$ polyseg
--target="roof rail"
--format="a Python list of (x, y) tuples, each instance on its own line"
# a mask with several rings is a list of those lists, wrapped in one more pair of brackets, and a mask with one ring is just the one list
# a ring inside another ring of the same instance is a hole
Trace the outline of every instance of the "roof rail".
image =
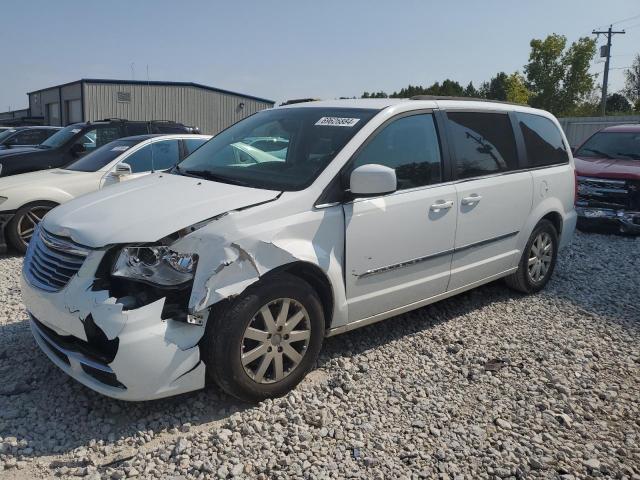
[(109, 117), (111, 118), (106, 118), (102, 120), (97, 120), (100, 121), (104, 121), (108, 122), (113, 121), (127, 121), (126, 119), (115, 117)]
[(443, 100), (466, 101), (472, 101), (504, 104), (518, 106), (527, 106), (529, 105), (499, 100), (495, 100), (483, 98), (469, 97), (446, 96), (434, 95), (417, 95), (410, 97), (410, 100)]
[(294, 104), (312, 102), (317, 101), (320, 99), (312, 98), (301, 98), (299, 99), (294, 99), (288, 100), (280, 104), (280, 106), (285, 106)]

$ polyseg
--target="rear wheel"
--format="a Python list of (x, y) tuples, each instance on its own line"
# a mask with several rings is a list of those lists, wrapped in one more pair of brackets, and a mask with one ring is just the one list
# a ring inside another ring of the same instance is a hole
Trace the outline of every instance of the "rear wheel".
[(314, 290), (303, 280), (287, 274), (280, 274), (256, 285), (226, 306), (212, 310), (202, 346), (202, 355), (207, 367), (207, 376), (228, 393), (242, 400), (255, 401), (283, 395), (295, 387), (313, 367), (320, 350), (324, 334), (324, 317), (320, 301)]
[(20, 253), (25, 253), (29, 242), (31, 239), (36, 227), (47, 213), (57, 205), (53, 202), (42, 201), (31, 203), (20, 208), (8, 223), (6, 229), (7, 242)]
[(516, 290), (526, 293), (534, 293), (542, 289), (550, 279), (556, 264), (558, 249), (558, 234), (554, 226), (550, 221), (543, 219), (538, 224), (532, 233), (521, 258), (517, 271), (509, 276), (505, 278), (507, 285)]

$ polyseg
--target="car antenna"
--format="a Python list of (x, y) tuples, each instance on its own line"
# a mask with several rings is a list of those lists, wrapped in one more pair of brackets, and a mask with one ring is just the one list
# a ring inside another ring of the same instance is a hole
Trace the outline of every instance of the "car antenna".
[[(147, 103), (146, 107), (149, 107), (149, 101), (150, 83), (149, 66), (147, 63), (146, 67), (147, 81), (147, 92), (146, 97)], [(151, 145), (151, 173), (155, 173), (154, 162), (154, 142), (152, 141), (150, 147)], [(149, 131), (151, 126), (151, 122), (148, 123), (149, 127)]]

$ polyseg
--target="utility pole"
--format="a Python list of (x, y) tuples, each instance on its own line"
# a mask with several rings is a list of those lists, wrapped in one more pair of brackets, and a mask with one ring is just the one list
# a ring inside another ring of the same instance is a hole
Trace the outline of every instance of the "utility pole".
[(612, 36), (615, 34), (625, 34), (625, 30), (619, 31), (612, 31), (612, 26), (611, 24), (607, 31), (599, 31), (593, 30), (592, 33), (598, 35), (603, 34), (607, 36), (607, 43), (606, 47), (601, 47), (601, 57), (606, 56), (603, 79), (601, 109), (602, 116), (606, 116), (606, 105), (607, 95), (608, 79), (612, 41)]

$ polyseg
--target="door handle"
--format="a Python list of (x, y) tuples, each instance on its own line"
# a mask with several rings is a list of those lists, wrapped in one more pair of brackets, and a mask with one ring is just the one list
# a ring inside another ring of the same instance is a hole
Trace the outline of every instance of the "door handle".
[(476, 194), (472, 194), (472, 195), (467, 197), (463, 197), (461, 200), (462, 205), (472, 205), (478, 203), (482, 198), (482, 196)]
[(448, 200), (450, 201), (440, 201), (435, 203), (430, 206), (430, 210), (433, 211), (437, 212), (437, 211), (449, 209), (453, 207), (454, 203), (452, 200)]

